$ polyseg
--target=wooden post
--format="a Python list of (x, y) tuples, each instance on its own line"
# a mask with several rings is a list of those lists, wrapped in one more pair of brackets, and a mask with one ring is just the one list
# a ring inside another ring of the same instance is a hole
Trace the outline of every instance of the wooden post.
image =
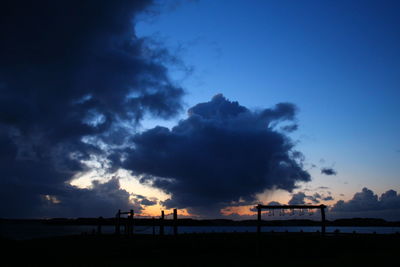
[(179, 235), (178, 234), (178, 228), (177, 213), (177, 209), (174, 209), (173, 212), (173, 231), (175, 236)]
[(118, 235), (120, 234), (120, 220), (121, 210), (118, 210), (117, 215), (116, 213), (115, 224), (115, 234)]
[(257, 233), (260, 234), (261, 232), (261, 206), (259, 205), (257, 205)]
[(131, 209), (129, 213), (128, 222), (128, 235), (131, 236), (133, 235), (134, 231), (133, 218), (134, 220), (134, 211)]
[(260, 204), (256, 206), (257, 210), (257, 252), (259, 258), (261, 255), (261, 212), (262, 208)]
[(98, 235), (101, 235), (102, 233), (102, 227), (103, 221), (103, 217), (100, 216), (98, 219), (97, 232)]
[(326, 206), (324, 205), (320, 205), (321, 215), (321, 234), (324, 235), (325, 235), (326, 229), (326, 221), (325, 210)]
[(164, 212), (162, 209), (161, 213), (160, 226), (160, 235), (163, 236), (164, 234), (164, 220), (165, 214), (164, 216)]

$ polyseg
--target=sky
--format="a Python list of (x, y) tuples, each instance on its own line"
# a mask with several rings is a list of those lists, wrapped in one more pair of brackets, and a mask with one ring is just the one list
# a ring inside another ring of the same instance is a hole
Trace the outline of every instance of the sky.
[(66, 1), (17, 5), (10, 0), (1, 5), (3, 41), (0, 47), (0, 142), (1, 190), (0, 217), (54, 217), (113, 216), (116, 210), (134, 208), (141, 216), (158, 216), (161, 209), (179, 208), (181, 216), (246, 219), (253, 214), (250, 208), (259, 203), (328, 204), (330, 218), (355, 217), (376, 217), (400, 221), (399, 173), (400, 169), (400, 105), (400, 52), (399, 3), (395, 1), (240, 1), (122, 1), (115, 3), (104, 1)]

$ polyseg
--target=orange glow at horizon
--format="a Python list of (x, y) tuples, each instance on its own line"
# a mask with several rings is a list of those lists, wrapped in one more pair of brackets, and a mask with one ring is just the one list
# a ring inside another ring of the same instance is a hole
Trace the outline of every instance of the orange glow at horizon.
[(251, 211), (251, 207), (252, 208), (256, 205), (247, 205), (245, 206), (229, 206), (222, 209), (221, 210), (221, 214), (225, 216), (228, 216), (233, 214), (237, 214), (241, 216), (242, 216), (246, 215), (251, 216), (256, 214), (256, 212)]
[[(157, 205), (147, 206), (145, 206), (141, 213), (137, 216), (152, 217), (160, 217), (161, 215), (161, 211), (164, 210), (165, 214), (165, 216), (168, 216), (172, 214), (173, 213), (173, 209), (167, 209), (163, 206), (158, 204)], [(192, 215), (188, 213), (187, 209), (179, 209), (177, 210), (178, 216), (181, 216), (188, 217)]]

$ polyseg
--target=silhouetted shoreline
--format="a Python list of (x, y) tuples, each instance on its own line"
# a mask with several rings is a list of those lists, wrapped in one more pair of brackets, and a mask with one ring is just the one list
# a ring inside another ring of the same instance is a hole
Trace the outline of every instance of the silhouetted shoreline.
[[(27, 223), (39, 223), (51, 225), (97, 225), (99, 218), (52, 218), (50, 219), (0, 219), (0, 223), (8, 223), (12, 224)], [(384, 219), (366, 218), (354, 218), (350, 219), (339, 219), (332, 221), (326, 220), (326, 226), (368, 226), (391, 227), (400, 227), (400, 222), (385, 221)], [(255, 220), (243, 220), (239, 221), (235, 220), (224, 219), (204, 220), (190, 219), (184, 218), (186, 219), (178, 219), (179, 226), (255, 226), (258, 222)], [(291, 220), (262, 220), (262, 226), (318, 226), (322, 223), (319, 221), (304, 219), (295, 219)], [(138, 226), (151, 226), (156, 225), (159, 223), (158, 219), (134, 218), (134, 224)], [(102, 225), (115, 225), (115, 218), (104, 218), (102, 221)], [(172, 220), (165, 220), (163, 225), (172, 226), (173, 222)], [(127, 218), (121, 218), (123, 223)]]

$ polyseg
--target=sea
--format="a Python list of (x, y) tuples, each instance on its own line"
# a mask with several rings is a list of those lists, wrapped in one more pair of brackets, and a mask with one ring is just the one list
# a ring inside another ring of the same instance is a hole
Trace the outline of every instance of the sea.
[[(40, 238), (44, 238), (74, 235), (86, 235), (95, 234), (97, 230), (97, 226), (83, 225), (52, 225), (44, 224), (39, 222), (35, 223), (30, 222), (28, 223), (20, 223), (16, 224), (0, 223), (0, 237), (17, 240), (22, 240)], [(251, 233), (257, 230), (255, 226), (182, 226), (178, 227), (178, 234), (193, 233), (242, 233), (247, 232)], [(391, 234), (400, 233), (400, 227), (349, 227), (329, 226), (325, 228), (327, 233), (333, 233), (338, 232), (342, 233), (377, 234)], [(317, 226), (262, 226), (262, 232), (317, 232), (322, 230)], [(147, 226), (135, 226), (135, 233), (140, 234), (159, 234), (159, 227)], [(107, 234), (111, 234), (115, 232), (115, 226), (102, 226), (102, 233)], [(173, 234), (173, 228), (165, 225), (164, 230), (165, 235)]]

